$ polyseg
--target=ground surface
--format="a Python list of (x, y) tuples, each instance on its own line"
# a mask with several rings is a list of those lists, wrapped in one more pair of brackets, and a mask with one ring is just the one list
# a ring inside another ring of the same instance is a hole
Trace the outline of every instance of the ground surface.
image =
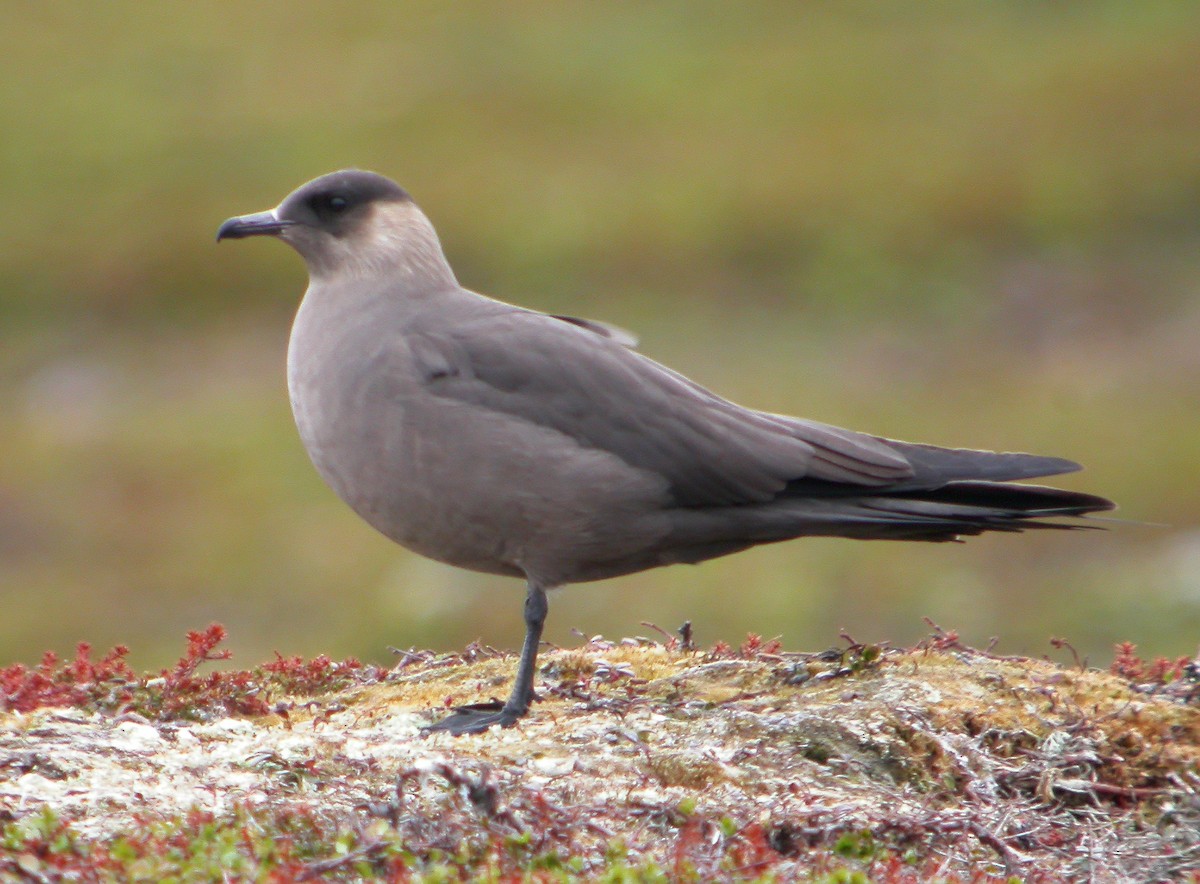
[(0, 880), (269, 880), (390, 878), (394, 880), (524, 879), (921, 881), (1200, 880), (1200, 711), (1194, 673), (1182, 663), (1146, 666), (1127, 652), (1111, 673), (971, 651), (941, 631), (917, 648), (902, 650), (855, 645), (818, 655), (787, 653), (751, 638), (741, 649), (689, 650), (671, 642), (594, 640), (580, 649), (546, 651), (537, 684), (541, 700), (520, 726), (472, 737), (420, 736), (432, 706), (504, 695), (514, 660), (479, 647), (458, 655), (403, 654), (392, 671), (326, 661), (279, 660), (251, 672), (198, 673), (223, 636), (193, 633), (189, 656), (154, 680), (121, 675), (121, 658), (1, 670), (8, 712), (0, 715)]

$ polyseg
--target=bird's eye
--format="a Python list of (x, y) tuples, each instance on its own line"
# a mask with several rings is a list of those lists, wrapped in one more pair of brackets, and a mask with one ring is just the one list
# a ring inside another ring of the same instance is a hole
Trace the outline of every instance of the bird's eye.
[(328, 199), (327, 205), (333, 212), (339, 212), (345, 209), (348, 205), (348, 200), (342, 196), (333, 196)]

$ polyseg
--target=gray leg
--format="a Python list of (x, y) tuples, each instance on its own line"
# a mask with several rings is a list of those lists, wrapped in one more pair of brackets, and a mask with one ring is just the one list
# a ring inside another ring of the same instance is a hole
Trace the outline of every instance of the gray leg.
[(524, 610), (526, 633), (513, 687), (509, 697), (503, 705), (496, 702), (471, 704), (455, 708), (448, 717), (424, 729), (423, 733), (446, 731), (457, 735), (482, 732), (494, 725), (509, 727), (527, 713), (533, 698), (533, 682), (536, 666), (536, 660), (548, 607), (546, 592), (531, 582), (528, 584)]

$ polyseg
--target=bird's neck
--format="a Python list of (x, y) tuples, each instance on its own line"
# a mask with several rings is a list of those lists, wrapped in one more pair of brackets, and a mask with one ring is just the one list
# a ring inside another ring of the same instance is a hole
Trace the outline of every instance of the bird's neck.
[(357, 237), (340, 248), (307, 260), (310, 277), (315, 282), (330, 282), (373, 277), (385, 277), (415, 292), (430, 292), (457, 286), (457, 281), (446, 259), (434, 228), (420, 209), (410, 202), (398, 202), (376, 206), (375, 212), (384, 216), (366, 227), (372, 232), (368, 238)]

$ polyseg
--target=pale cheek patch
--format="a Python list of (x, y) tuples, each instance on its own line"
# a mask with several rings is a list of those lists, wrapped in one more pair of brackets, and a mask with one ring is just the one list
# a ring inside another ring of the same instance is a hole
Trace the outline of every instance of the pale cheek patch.
[(336, 241), (338, 272), (351, 273), (358, 276), (384, 273), (453, 277), (445, 258), (435, 231), (426, 217), (414, 204), (406, 203), (377, 204), (355, 233)]

